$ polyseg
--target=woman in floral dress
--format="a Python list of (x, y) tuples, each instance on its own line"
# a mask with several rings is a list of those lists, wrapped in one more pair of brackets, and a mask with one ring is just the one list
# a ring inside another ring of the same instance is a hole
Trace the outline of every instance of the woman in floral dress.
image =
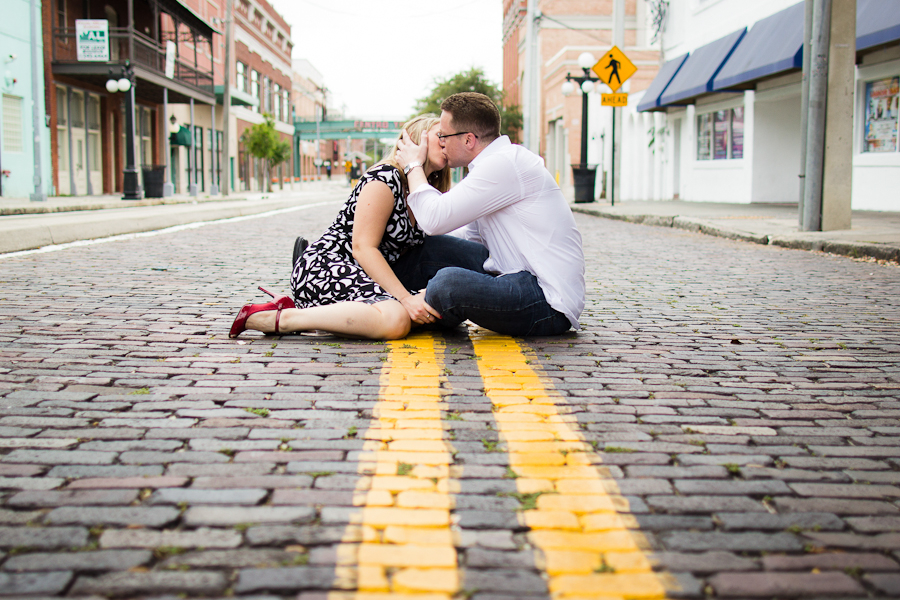
[[(318, 240), (307, 247), (294, 264), (291, 283), (295, 304), (286, 296), (269, 303), (247, 305), (241, 309), (231, 329), (230, 337), (235, 337), (246, 329), (275, 333), (322, 330), (341, 335), (379, 339), (397, 339), (406, 336), (413, 324), (431, 323), (440, 316), (424, 302), (424, 294), (407, 290), (390, 268), (406, 251), (424, 243), (425, 237), (405, 203), (409, 192), (405, 176), (394, 159), (396, 144), (385, 160), (369, 169), (361, 178), (334, 222)], [(449, 190), (449, 171), (437, 137), (439, 119), (432, 114), (411, 119), (403, 128), (417, 144), (427, 135), (429, 151), (423, 167), (430, 183), (441, 191)]]

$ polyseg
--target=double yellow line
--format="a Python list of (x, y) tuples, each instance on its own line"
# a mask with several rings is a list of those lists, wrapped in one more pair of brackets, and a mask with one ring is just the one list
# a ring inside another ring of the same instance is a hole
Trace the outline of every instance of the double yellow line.
[[(487, 397), (492, 401), (496, 428), (509, 456), (510, 467), (523, 508), (520, 518), (529, 529), (527, 536), (535, 551), (535, 564), (546, 573), (551, 597), (568, 600), (625, 598), (664, 599), (666, 586), (647, 560), (639, 532), (629, 529), (621, 512), (627, 511), (627, 501), (619, 494), (613, 480), (602, 476), (595, 465), (599, 459), (555, 406), (558, 398), (531, 368), (522, 347), (509, 337), (478, 333), (471, 337)], [(441, 379), (443, 344), (430, 334), (423, 333), (389, 344), (390, 352), (382, 378), (382, 393), (372, 427), (364, 434), (367, 441), (361, 468), (374, 472), (370, 489), (360, 493), (362, 541), (356, 554), (358, 592), (331, 593), (330, 598), (366, 600), (413, 597), (422, 600), (450, 600), (461, 588), (456, 550), (459, 532), (452, 524), (453, 494), (459, 490), (454, 478), (453, 449), (444, 429)]]

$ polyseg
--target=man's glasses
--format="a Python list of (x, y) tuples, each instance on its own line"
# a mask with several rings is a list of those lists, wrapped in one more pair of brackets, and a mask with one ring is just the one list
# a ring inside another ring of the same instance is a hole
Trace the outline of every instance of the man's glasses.
[[(436, 134), (439, 140), (442, 141), (447, 138), (467, 134), (472, 132), (456, 132), (458, 133), (448, 134), (442, 134), (440, 133)], [(474, 137), (478, 138), (477, 134), (471, 133)]]

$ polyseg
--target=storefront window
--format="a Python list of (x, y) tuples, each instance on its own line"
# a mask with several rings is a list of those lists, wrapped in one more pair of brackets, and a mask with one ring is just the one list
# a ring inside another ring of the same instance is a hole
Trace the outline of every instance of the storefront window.
[(737, 159), (743, 158), (743, 129), (744, 111), (743, 107), (733, 108), (697, 115), (697, 160), (714, 160)]
[(893, 77), (870, 82), (866, 84), (865, 127), (865, 152), (896, 152), (898, 147), (897, 141), (898, 135), (898, 120), (900, 96), (900, 77)]
[(731, 133), (731, 158), (738, 159), (743, 157), (743, 141), (744, 119), (744, 107), (739, 107), (732, 110)]
[(698, 116), (698, 128), (697, 141), (698, 139), (697, 156), (697, 160), (707, 160), (711, 159), (711, 151), (710, 153), (712, 134), (712, 115), (708, 113)]

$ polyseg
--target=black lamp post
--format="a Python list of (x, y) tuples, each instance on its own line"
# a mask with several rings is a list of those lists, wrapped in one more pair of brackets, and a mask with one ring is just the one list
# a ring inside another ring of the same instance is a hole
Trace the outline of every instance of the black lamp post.
[(575, 203), (585, 203), (594, 201), (596, 166), (589, 166), (587, 162), (588, 127), (588, 96), (594, 89), (595, 83), (602, 80), (591, 75), (591, 68), (596, 62), (594, 56), (588, 52), (579, 55), (578, 62), (583, 71), (583, 76), (577, 77), (567, 74), (566, 81), (562, 86), (562, 93), (567, 96), (575, 91), (574, 81), (578, 84), (582, 92), (581, 144), (580, 153), (580, 163), (572, 165), (574, 178), (575, 198)]
[[(121, 92), (125, 94), (125, 132), (126, 136), (125, 163), (123, 178), (123, 185), (124, 191), (123, 200), (139, 200), (143, 198), (143, 193), (137, 168), (135, 162), (135, 118), (134, 85), (135, 77), (133, 68), (126, 59), (125, 65), (117, 69), (112, 67), (109, 72), (109, 79), (106, 84), (107, 91), (111, 93)], [(117, 73), (122, 76), (116, 78)]]

